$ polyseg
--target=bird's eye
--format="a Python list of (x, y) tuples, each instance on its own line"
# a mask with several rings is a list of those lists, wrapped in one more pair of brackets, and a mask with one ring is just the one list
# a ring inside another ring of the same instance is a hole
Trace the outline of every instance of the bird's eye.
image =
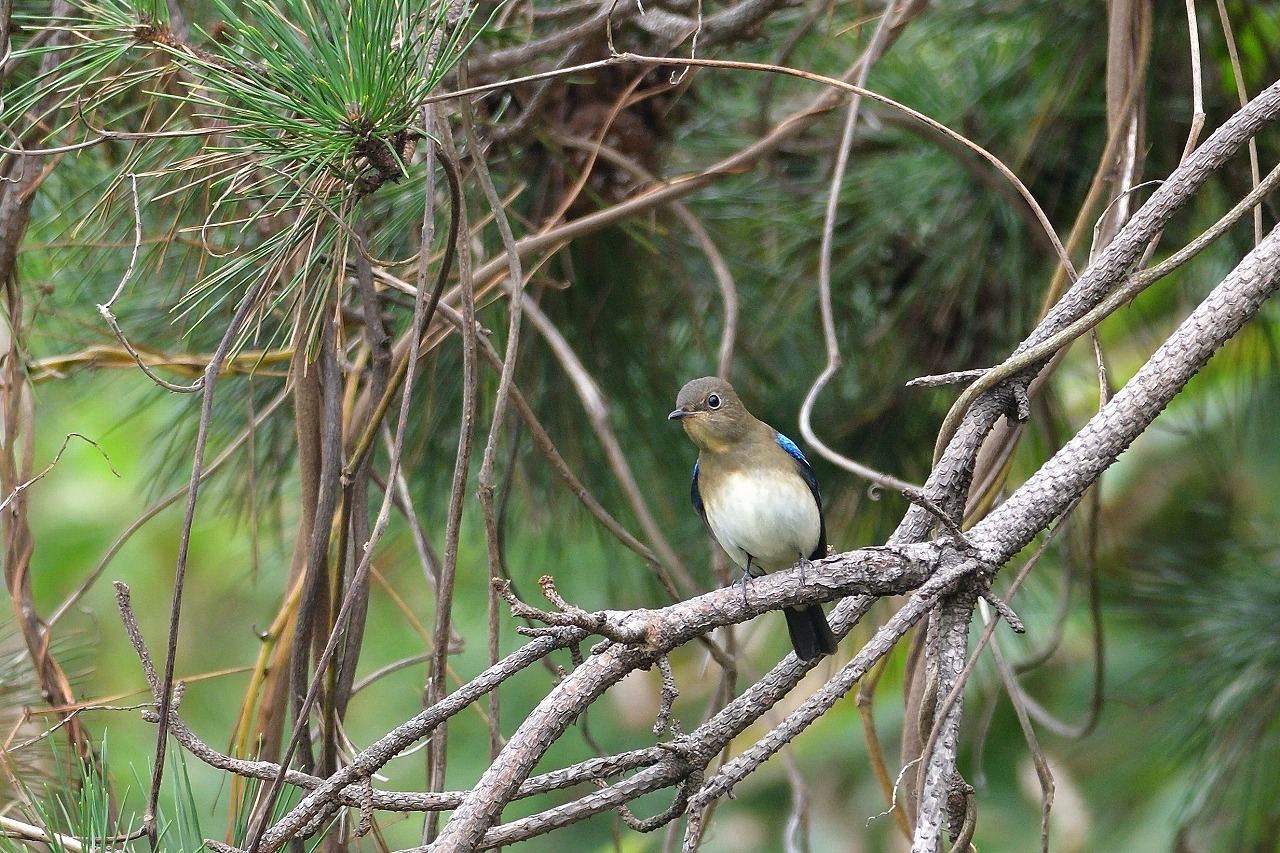
[(707, 398), (707, 404), (708, 408), (714, 410), (720, 408), (721, 404), (721, 400), (719, 396), (714, 393)]

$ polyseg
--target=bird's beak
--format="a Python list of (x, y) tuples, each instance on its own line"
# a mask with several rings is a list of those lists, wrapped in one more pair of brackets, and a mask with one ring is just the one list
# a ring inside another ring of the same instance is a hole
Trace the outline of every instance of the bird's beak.
[(683, 408), (672, 411), (668, 416), (668, 420), (679, 420), (689, 416), (693, 413), (692, 412)]

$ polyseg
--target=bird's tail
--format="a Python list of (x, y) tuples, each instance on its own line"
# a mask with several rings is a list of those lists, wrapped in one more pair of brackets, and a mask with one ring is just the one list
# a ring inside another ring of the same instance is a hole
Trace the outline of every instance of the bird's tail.
[(813, 604), (802, 609), (788, 608), (784, 610), (790, 639), (796, 654), (801, 660), (809, 661), (826, 654), (833, 654), (836, 650), (836, 641), (820, 605)]

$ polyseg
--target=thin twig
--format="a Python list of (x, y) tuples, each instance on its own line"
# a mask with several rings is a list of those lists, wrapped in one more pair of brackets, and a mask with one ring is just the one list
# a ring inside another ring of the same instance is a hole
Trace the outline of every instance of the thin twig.
[(155, 374), (143, 360), (141, 355), (133, 346), (125, 335), (111, 309), (135, 270), (142, 241), (141, 226), (141, 217), (137, 185), (137, 175), (130, 172), (128, 176), (131, 184), (134, 219), (134, 241), (129, 262), (112, 296), (104, 303), (97, 306), (99, 312), (109, 326), (112, 332), (132, 358), (140, 370), (155, 383), (166, 390), (177, 393), (195, 393), (202, 389), (205, 381), (203, 377), (188, 385), (178, 385), (167, 381)]
[[(487, 595), (489, 665), (495, 665), (499, 658), (499, 635), (498, 597), (491, 583), (501, 577), (502, 553), (498, 519), (495, 508), (494, 469), (499, 440), (506, 425), (508, 408), (514, 385), (514, 375), (519, 347), (523, 301), (519, 296), (524, 283), (521, 263), (510, 221), (488, 169), (483, 148), (476, 133), (470, 103), (463, 99), (461, 113), (463, 127), (468, 146), (473, 152), (475, 172), (494, 218), (509, 265), (506, 285), (508, 292), (508, 324), (506, 344), (489, 432), (486, 441), (478, 474), (478, 494), (485, 526), (487, 559), (491, 586)], [(502, 742), (499, 724), (499, 692), (489, 694), (489, 742), (491, 759), (496, 757)], [(459, 67), (459, 81), (466, 85), (466, 60)]]
[(835, 224), (841, 192), (852, 146), (865, 83), (871, 67), (887, 45), (890, 22), (894, 16), (898, 0), (890, 0), (860, 61), (856, 82), (852, 87), (853, 95), (846, 109), (846, 117), (827, 196), (818, 260), (818, 290), (822, 328), (827, 360), (824, 369), (809, 387), (799, 413), (799, 426), (804, 439), (824, 457), (850, 472), (874, 483), (900, 491), (919, 491), (915, 487), (895, 477), (877, 471), (837, 452), (818, 436), (812, 425), (812, 416), (815, 403), (822, 390), (839, 369), (842, 363), (832, 304), (831, 269)]
[[(1243, 108), (1249, 102), (1236, 41), (1224, 0), (1217, 0), (1217, 7), (1237, 91), (1239, 105)], [(1260, 170), (1258, 149), (1256, 139), (1250, 139), (1248, 146), (1252, 184), (1256, 187), (1260, 180)], [(1259, 206), (1253, 211), (1254, 227), (1254, 241), (1255, 245), (1262, 240), (1263, 232), (1262, 210)]]
[[(991, 652), (999, 675), (1009, 694), (1041, 787), (1042, 802), (1041, 821), (1041, 853), (1049, 853), (1049, 824), (1055, 789), (1053, 774), (1030, 719), (1022, 691), (1016, 683), (1012, 670), (1001, 651), (998, 641), (992, 635), (990, 645)], [(983, 616), (985, 623), (995, 622), (984, 611)]]
[(214, 393), (220, 367), (245, 321), (270, 280), (264, 276), (255, 283), (243, 297), (207, 367), (203, 378), (201, 409), (193, 455), (192, 470), (187, 490), (187, 500), (180, 536), (172, 590), (168, 637), (163, 675), (159, 692), (158, 729), (151, 783), (143, 819), (149, 840), (154, 848), (158, 838), (158, 804), (165, 763), (172, 689), (185, 575), (200, 483), (203, 479), (204, 456), (211, 424)]
[[(71, 594), (64, 599), (47, 619), (47, 623), (51, 628), (80, 601), (102, 574), (107, 566), (124, 545), (140, 528), (187, 493), (187, 488), (183, 487), (162, 498), (146, 510), (118, 535), (90, 573)], [(283, 391), (269, 402), (250, 423), (216, 458), (203, 468), (202, 479), (206, 479), (221, 469), (247, 441), (252, 432), (263, 424), (288, 397), (288, 391)]]
[(112, 464), (110, 458), (98, 443), (78, 432), (72, 432), (65, 436), (58, 450), (51, 461), (41, 471), (15, 487), (11, 491), (0, 503), (0, 512), (24, 491), (50, 473), (58, 464), (73, 437), (80, 439), (96, 449), (103, 458), (112, 474), (118, 478), (121, 476)]
[[(434, 647), (425, 696), (427, 706), (439, 701), (445, 696), (445, 682), (455, 580), (458, 566), (462, 516), (472, 454), (478, 401), (477, 341), (474, 284), (470, 243), (458, 246), (457, 254), (462, 320), (461, 330), (463, 359), (462, 392), (458, 445), (447, 507), (442, 567), (435, 599)], [(447, 726), (440, 726), (433, 733), (429, 742), (428, 791), (444, 790), (447, 755)], [(441, 161), (458, 162), (447, 122), (441, 120), (437, 131), (441, 141)], [(438, 824), (438, 814), (432, 813), (424, 824), (423, 843), (433, 840)], [(464, 202), (457, 211), (461, 233), (465, 233), (468, 213)], [(408, 421), (409, 385), (406, 384), (401, 420)], [(404, 422), (397, 437), (402, 443)]]
[(889, 774), (877, 733), (874, 714), (874, 697), (880, 681), (891, 659), (887, 654), (872, 668), (867, 677), (861, 680), (855, 700), (862, 724), (870, 762), (875, 776), (891, 812), (904, 837), (911, 839), (911, 828), (905, 811), (897, 802), (897, 786)]

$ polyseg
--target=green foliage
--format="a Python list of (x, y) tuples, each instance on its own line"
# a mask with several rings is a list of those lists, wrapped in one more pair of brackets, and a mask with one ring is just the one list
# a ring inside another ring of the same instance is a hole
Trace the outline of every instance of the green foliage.
[[(86, 849), (107, 848), (106, 840), (114, 838), (119, 830), (113, 823), (113, 808), (111, 788), (106, 775), (77, 761), (68, 763), (58, 755), (59, 750), (46, 741), (36, 747), (45, 749), (52, 765), (61, 768), (59, 772), (40, 782), (30, 778), (19, 779), (25, 790), (11, 802), (21, 805), (12, 813), (21, 821), (44, 831), (48, 840), (47, 848), (56, 853), (70, 853), (77, 848), (67, 843), (68, 839), (85, 843)], [(0, 833), (0, 851), (7, 853), (27, 853), (31, 848), (21, 841)], [(99, 746), (101, 768), (107, 768), (107, 741), (104, 735)]]
[[(191, 89), (191, 100), (211, 111), (206, 117), (226, 121), (244, 142), (229, 152), (254, 155), (260, 166), (300, 175), (294, 183), (308, 186), (321, 171), (350, 185), (356, 181), (359, 162), (401, 158), (390, 142), (413, 129), (418, 120), (419, 106), (466, 49), (464, 37), (470, 14), (451, 24), (446, 21), (447, 6), (425, 2), (385, 3), (355, 0), (349, 4), (287, 0), (280, 5), (254, 0), (239, 10), (220, 0), (216, 5), (232, 31), (226, 37), (236, 49), (189, 60), (185, 51), (168, 49), (175, 61), (190, 62), (201, 74)], [(438, 61), (432, 61), (433, 41), (439, 36)]]
[[(321, 317), (335, 304), (345, 278), (360, 199), (406, 174), (405, 159), (425, 133), (418, 118), (422, 103), (483, 30), (469, 30), (474, 7), (453, 21), (446, 5), (421, 0), (399, 3), (288, 0), (282, 5), (255, 0), (239, 6), (218, 2), (224, 28), (200, 47), (169, 28), (164, 3), (106, 0), (85, 6), (84, 17), (51, 26), (74, 37), (57, 66), (19, 86), (5, 104), (3, 119), (13, 126), (29, 111), (62, 116), (45, 138), (51, 142), (89, 116), (111, 137), (126, 130), (148, 133), (114, 170), (98, 213), (109, 224), (111, 208), (137, 209), (158, 204), (192, 210), (202, 246), (217, 259), (188, 285), (182, 299), (195, 322), (238, 303), (254, 283), (274, 284), (275, 294), (261, 303), (295, 319), (266, 334), (266, 342), (292, 337), (294, 322), (302, 340), (311, 340)], [(43, 45), (16, 53), (17, 61), (53, 51)]]
[[(123, 773), (132, 777), (132, 784), (123, 788), (119, 783), (122, 773), (108, 754), (108, 734), (104, 730), (99, 737), (99, 769), (61, 759), (55, 740), (47, 740), (35, 747), (44, 747), (57, 771), (39, 784), (27, 776), (22, 794), (11, 799), (9, 805), (26, 804), (7, 810), (7, 814), (47, 833), (50, 840), (47, 846), (54, 853), (73, 853), (76, 849), (68, 840), (80, 843), (85, 850), (117, 850), (127, 853), (199, 853), (210, 835), (201, 819), (210, 817), (210, 806), (188, 772), (188, 757), (175, 743), (168, 754), (171, 765), (159, 802), (157, 843), (154, 848), (140, 831), (141, 813), (150, 784), (150, 769), (145, 762), (130, 761)], [(30, 845), (0, 832), (0, 853), (30, 853)], [(254, 779), (241, 788), (241, 815), (245, 814), (264, 783)], [(286, 790), (273, 811), (276, 818), (281, 816), (299, 800), (296, 790)], [(248, 828), (242, 819), (231, 827), (228, 843), (244, 847)]]
[(1273, 366), (1254, 379), (1247, 396), (1236, 396), (1219, 382), (1239, 379), (1214, 369), (1200, 383), (1205, 404), (1215, 401), (1212, 419), (1230, 418), (1243, 428), (1228, 433), (1196, 420), (1191, 400), (1180, 408), (1189, 435), (1202, 437), (1195, 468), (1171, 463), (1167, 469), (1184, 497), (1166, 496), (1148, 523), (1135, 532), (1146, 545), (1140, 550), (1122, 549), (1133, 589), (1118, 593), (1132, 617), (1141, 621), (1154, 660), (1138, 675), (1139, 697), (1161, 717), (1161, 745), (1172, 761), (1186, 768), (1189, 780), (1183, 829), (1212, 850), (1262, 850), (1274, 839), (1280, 822), (1273, 794), (1280, 782), (1280, 697), (1275, 674), (1280, 671), (1280, 636), (1274, 615), (1280, 611), (1280, 542), (1275, 533), (1280, 504), (1269, 481), (1280, 446), (1268, 421), (1280, 395)]

